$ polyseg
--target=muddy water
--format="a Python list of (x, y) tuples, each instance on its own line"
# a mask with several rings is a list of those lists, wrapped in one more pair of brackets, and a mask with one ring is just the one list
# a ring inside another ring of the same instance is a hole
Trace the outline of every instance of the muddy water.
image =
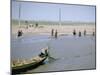
[(28, 71), (26, 72), (29, 73), (40, 72), (55, 71), (68, 70), (85, 69), (91, 69), (95, 68), (95, 38), (92, 36), (87, 36), (83, 37), (85, 36), (80, 37), (76, 36), (60, 36), (58, 39), (50, 38), (50, 36), (40, 35), (39, 36), (35, 36), (27, 37), (16, 38), (12, 36), (11, 45), (11, 58), (14, 59), (29, 59), (33, 57), (38, 55), (41, 51), (41, 49), (47, 46), (51, 47), (50, 48), (49, 51), (51, 56), (56, 59), (58, 59), (50, 62), (49, 59), (45, 61), (46, 63), (42, 65), (35, 69)]

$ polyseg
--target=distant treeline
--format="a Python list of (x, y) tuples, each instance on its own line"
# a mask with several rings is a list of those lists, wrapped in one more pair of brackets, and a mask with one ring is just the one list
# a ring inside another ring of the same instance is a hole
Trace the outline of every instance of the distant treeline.
[[(20, 23), (22, 25), (31, 25), (29, 24), (35, 25), (37, 23), (40, 25), (59, 25), (59, 20), (58, 22), (56, 21), (31, 21), (25, 20), (21, 20)], [(95, 25), (95, 23), (93, 22), (76, 22), (68, 21), (65, 21), (61, 22), (61, 25)], [(19, 20), (11, 20), (11, 24), (14, 25), (18, 25), (19, 24)]]

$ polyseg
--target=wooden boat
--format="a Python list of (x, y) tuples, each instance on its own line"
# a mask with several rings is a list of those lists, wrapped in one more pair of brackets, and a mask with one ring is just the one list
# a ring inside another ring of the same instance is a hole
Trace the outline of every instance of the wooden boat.
[(19, 74), (27, 71), (28, 70), (34, 69), (35, 68), (42, 64), (44, 61), (44, 59), (45, 61), (47, 57), (46, 56), (40, 57), (42, 56), (38, 56), (36, 57), (35, 57), (29, 61), (25, 61), (23, 64), (22, 62), (16, 65), (13, 65), (12, 68), (12, 74)]

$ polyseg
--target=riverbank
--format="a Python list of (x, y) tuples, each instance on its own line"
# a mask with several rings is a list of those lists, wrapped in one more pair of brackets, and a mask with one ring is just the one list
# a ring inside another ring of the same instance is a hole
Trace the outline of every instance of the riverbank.
[(86, 29), (86, 33), (90, 35), (94, 33), (92, 32), (95, 32), (95, 25), (84, 25), (86, 26), (82, 25), (81, 26), (79, 25), (71, 25), (73, 26), (69, 25), (60, 26), (56, 25), (52, 26), (53, 25), (48, 26), (44, 25), (41, 25), (37, 27), (30, 27), (26, 28), (23, 24), (19, 29), (19, 26), (13, 25), (12, 26), (11, 30), (12, 28), (12, 34), (17, 34), (18, 30), (22, 30), (25, 35), (32, 35), (30, 34), (35, 35), (51, 35), (51, 31), (52, 29), (57, 30), (58, 34), (61, 35), (63, 34), (72, 35), (74, 30), (75, 30), (78, 35), (79, 31), (83, 34)]

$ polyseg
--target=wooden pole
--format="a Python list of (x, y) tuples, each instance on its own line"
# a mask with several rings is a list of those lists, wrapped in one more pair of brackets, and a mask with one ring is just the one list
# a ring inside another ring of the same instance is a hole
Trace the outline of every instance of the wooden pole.
[(59, 8), (59, 26), (61, 26), (61, 8)]
[(21, 25), (20, 26), (20, 22), (21, 10), (21, 4), (19, 2), (19, 29)]

